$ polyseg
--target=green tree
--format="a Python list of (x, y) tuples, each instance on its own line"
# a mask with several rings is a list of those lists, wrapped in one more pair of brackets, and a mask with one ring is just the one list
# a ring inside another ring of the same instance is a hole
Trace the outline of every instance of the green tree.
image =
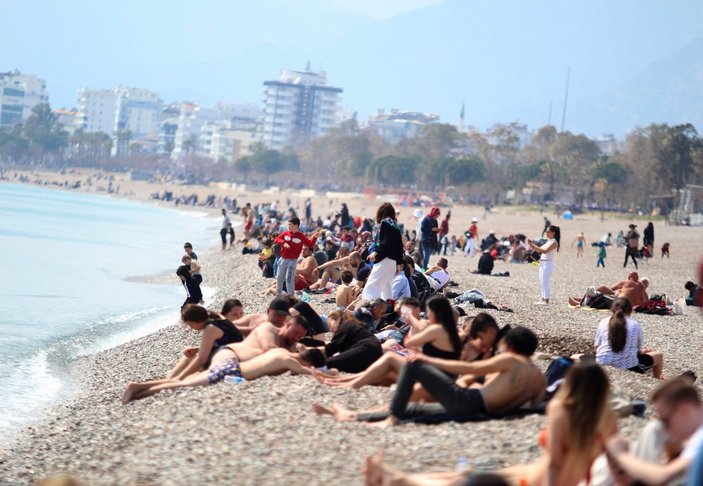
[(367, 168), (367, 182), (370, 184), (380, 183), (393, 185), (398, 184), (406, 184), (415, 181), (415, 172), (418, 165), (418, 159), (411, 157), (403, 157), (390, 155), (374, 160), (372, 164)]
[(20, 124), (13, 127), (9, 132), (4, 132), (0, 131), (0, 159), (6, 158), (13, 162), (21, 162), (27, 155), (29, 147), (29, 142), (26, 138), (22, 136), (22, 128)]
[(483, 161), (476, 156), (471, 156), (462, 158), (449, 160), (444, 169), (445, 175), (445, 185), (473, 184), (479, 182), (484, 181), (486, 177), (486, 170)]
[(63, 149), (67, 144), (68, 140), (68, 134), (51, 110), (47, 103), (39, 103), (32, 109), (32, 113), (23, 125), (23, 134), (29, 142), (29, 146), (30, 152), (39, 157), (40, 162), (45, 162), (48, 156), (56, 157), (60, 156)]
[(250, 161), (250, 158), (245, 156), (240, 158), (235, 161), (234, 166), (237, 172), (242, 174), (247, 175), (252, 169)]

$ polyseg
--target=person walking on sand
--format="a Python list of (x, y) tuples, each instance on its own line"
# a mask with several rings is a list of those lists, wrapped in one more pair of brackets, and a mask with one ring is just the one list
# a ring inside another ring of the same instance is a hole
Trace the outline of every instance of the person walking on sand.
[(639, 251), (639, 242), (640, 236), (636, 229), (637, 226), (634, 224), (630, 224), (628, 233), (624, 236), (626, 246), (625, 257), (623, 268), (627, 267), (628, 258), (631, 258), (634, 264), (636, 269), (638, 268), (637, 258)]
[(541, 301), (535, 303), (535, 305), (548, 306), (550, 301), (550, 278), (553, 271), (553, 267), (555, 254), (559, 251), (560, 241), (560, 227), (551, 224), (546, 230), (546, 234), (548, 239), (546, 243), (541, 246), (537, 246), (530, 238), (527, 242), (531, 249), (541, 254), (539, 266), (539, 278), (541, 293)]
[(478, 218), (473, 216), (470, 226), (468, 230), (465, 234), (467, 238), (467, 242), (464, 251), (464, 256), (468, 255), (472, 257), (474, 256), (476, 243), (479, 239), (478, 228)]
[(227, 214), (227, 210), (223, 207), (221, 211), (223, 218), (222, 225), (220, 231), (220, 235), (222, 246), (222, 251), (227, 250), (227, 237), (229, 229), (228, 229), (231, 225), (230, 217)]
[(584, 250), (585, 242), (586, 240), (583, 232), (580, 232), (578, 236), (575, 239), (572, 245), (575, 244), (577, 249), (577, 253), (576, 257), (578, 258), (584, 256)]
[(597, 268), (601, 266), (605, 269), (605, 263), (604, 261), (607, 256), (606, 248), (604, 243), (602, 241), (597, 244), (599, 248), (597, 258), (598, 256), (596, 268), (597, 266)]

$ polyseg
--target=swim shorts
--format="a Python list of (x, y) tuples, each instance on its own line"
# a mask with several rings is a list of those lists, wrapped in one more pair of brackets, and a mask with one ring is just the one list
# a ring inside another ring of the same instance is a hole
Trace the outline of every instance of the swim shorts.
[(231, 375), (242, 378), (240, 364), (237, 359), (227, 359), (220, 363), (214, 368), (210, 372), (208, 376), (209, 384), (215, 384), (224, 379), (225, 376)]

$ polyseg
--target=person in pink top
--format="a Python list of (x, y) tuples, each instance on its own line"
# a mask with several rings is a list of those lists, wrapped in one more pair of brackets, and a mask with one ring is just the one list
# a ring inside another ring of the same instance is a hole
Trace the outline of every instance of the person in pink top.
[(278, 268), (277, 281), (277, 294), (282, 294), (284, 285), (287, 293), (294, 294), (295, 273), (298, 259), (304, 246), (308, 246), (314, 249), (319, 229), (315, 231), (310, 239), (303, 233), (299, 231), (300, 221), (296, 216), (288, 220), (288, 230), (280, 234), (275, 238), (274, 242), (281, 246), (281, 256)]

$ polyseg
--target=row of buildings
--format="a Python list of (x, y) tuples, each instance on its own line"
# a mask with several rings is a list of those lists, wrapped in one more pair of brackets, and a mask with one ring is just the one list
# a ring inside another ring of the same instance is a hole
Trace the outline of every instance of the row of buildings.
[[(192, 153), (218, 161), (232, 162), (251, 153), (254, 144), (259, 143), (268, 148), (276, 149), (307, 144), (312, 139), (325, 134), (333, 127), (355, 116), (342, 110), (340, 102), (343, 88), (328, 86), (325, 71), (313, 72), (308, 65), (304, 71), (282, 70), (278, 79), (264, 82), (264, 105), (219, 103), (212, 108), (188, 101), (165, 104), (158, 93), (144, 89), (118, 86), (110, 89), (79, 89), (76, 107), (71, 110), (53, 110), (68, 131), (103, 132), (113, 138), (113, 154), (122, 155), (134, 152), (168, 154), (175, 160)], [(0, 74), (0, 130), (9, 128), (27, 119), (34, 105), (49, 101), (45, 80), (15, 71)], [(391, 144), (417, 135), (423, 126), (440, 122), (437, 115), (392, 109), (388, 111), (380, 110), (361, 123)], [(525, 124), (513, 123), (508, 126), (517, 136), (520, 147), (528, 143), (533, 134)], [(615, 138), (611, 136), (600, 139), (605, 153), (616, 147)], [(459, 128), (463, 130), (463, 107)]]

